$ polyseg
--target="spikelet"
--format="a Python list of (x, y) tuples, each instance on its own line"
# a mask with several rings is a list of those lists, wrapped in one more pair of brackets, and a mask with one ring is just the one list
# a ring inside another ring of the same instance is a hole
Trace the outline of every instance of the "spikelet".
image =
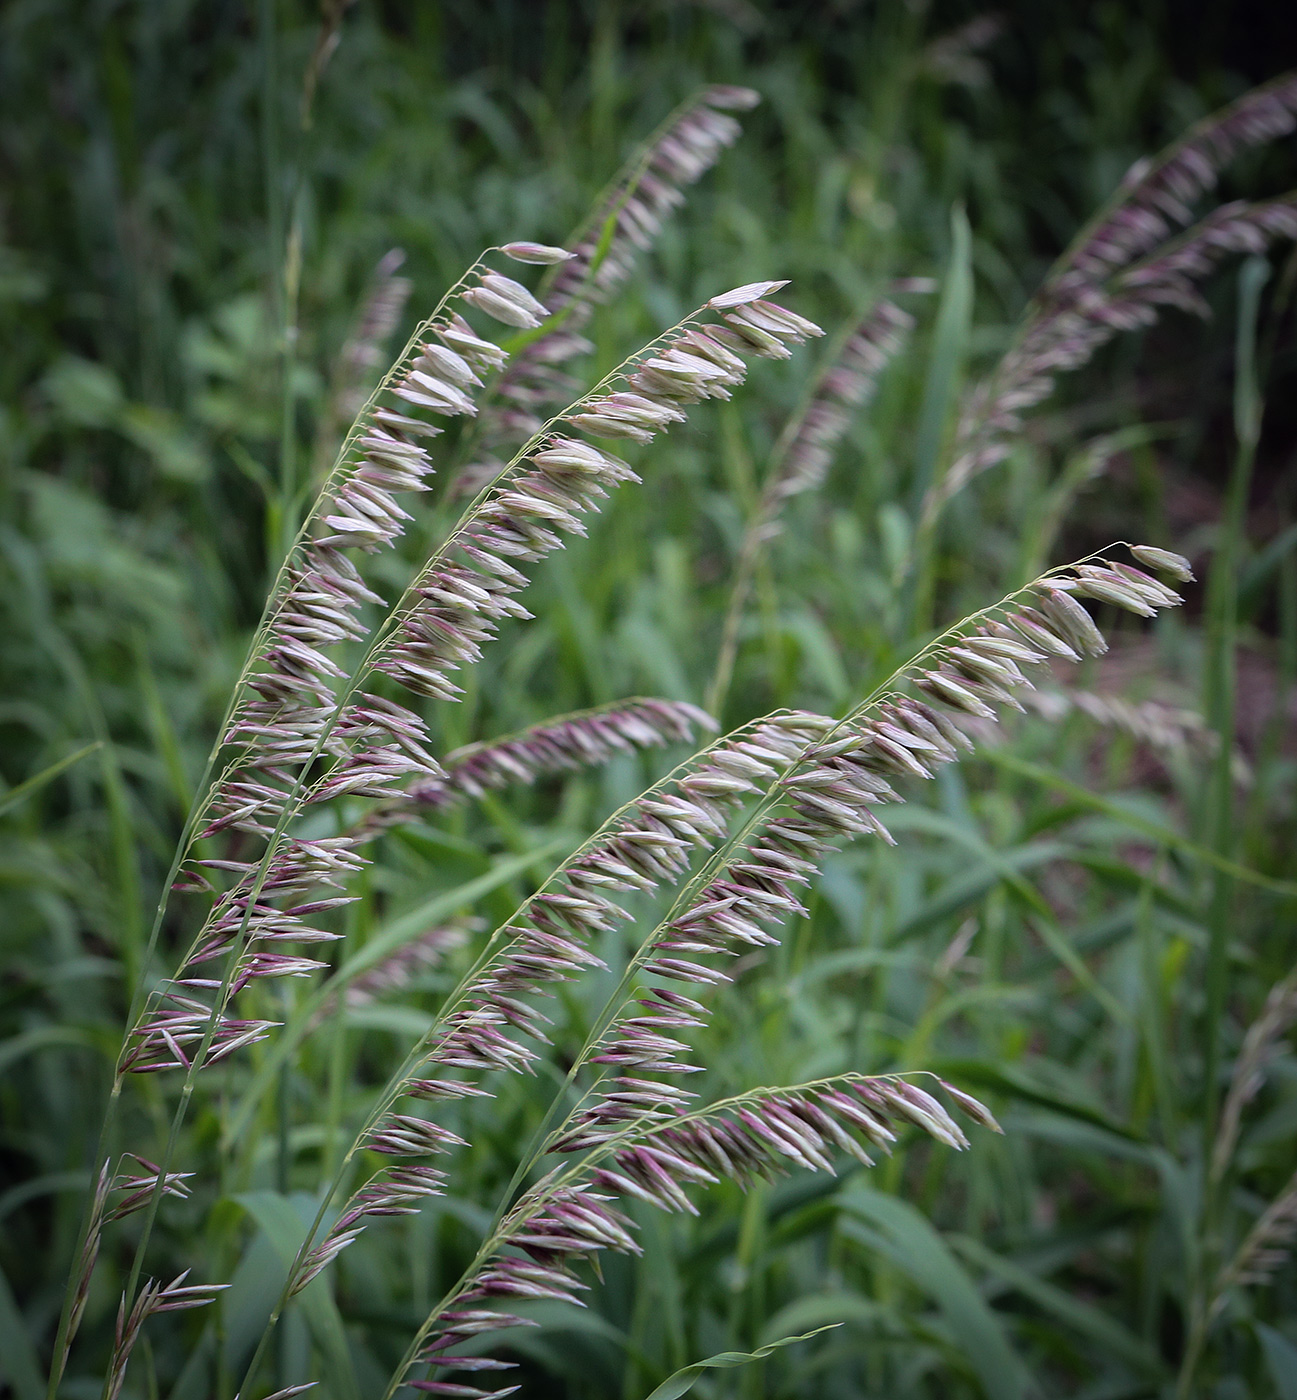
[(52, 1364), (51, 1381), (56, 1385), (62, 1379), (73, 1342), (79, 1330), (88, 1298), (90, 1285), (100, 1249), (107, 1205), (113, 1182), (110, 1159), (105, 1159), (96, 1179), (85, 1229), (85, 1234), (71, 1279), (68, 1321), (64, 1334), (62, 1347), (56, 1351)]
[(151, 1279), (145, 1284), (128, 1311), (126, 1296), (122, 1298), (116, 1322), (114, 1345), (104, 1386), (105, 1400), (118, 1400), (125, 1381), (126, 1370), (132, 1352), (140, 1337), (145, 1322), (154, 1314), (192, 1309), (210, 1304), (228, 1285), (188, 1285), (184, 1282), (190, 1272), (186, 1270), (165, 1286)]
[(616, 755), (676, 743), (693, 742), (696, 733), (715, 731), (715, 721), (701, 709), (688, 703), (661, 699), (633, 699), (552, 719), (530, 726), (514, 735), (474, 743), (443, 756), (441, 775), (409, 783), (402, 797), (375, 810), (368, 820), (372, 826), (387, 827), (423, 809), (437, 809), (517, 783), (532, 784), (546, 777), (606, 763)]

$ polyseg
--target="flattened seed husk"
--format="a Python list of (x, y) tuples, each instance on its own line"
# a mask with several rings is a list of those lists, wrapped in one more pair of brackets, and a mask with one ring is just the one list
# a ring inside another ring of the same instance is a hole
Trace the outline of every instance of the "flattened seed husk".
[(1046, 584), (1038, 592), (1042, 611), (1070, 643), (1089, 655), (1098, 656), (1108, 651), (1108, 644), (1086, 609), (1063, 589)]
[(1184, 556), (1171, 551), (1148, 545), (1135, 545), (1130, 547), (1131, 554), (1140, 563), (1182, 581), (1196, 581), (1189, 562)]

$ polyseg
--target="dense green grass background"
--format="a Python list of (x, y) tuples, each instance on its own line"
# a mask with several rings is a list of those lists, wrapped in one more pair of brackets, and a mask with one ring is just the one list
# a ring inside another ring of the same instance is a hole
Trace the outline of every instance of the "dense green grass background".
[[(560, 242), (639, 139), (703, 82), (743, 82), (764, 100), (593, 330), (591, 379), (721, 288), (756, 278), (791, 277), (787, 303), (834, 331), (895, 276), (952, 277), (952, 211), (969, 219), (973, 297), (967, 329), (937, 333), (939, 296), (909, 298), (920, 326), (840, 452), (824, 490), (795, 501), (759, 575), (724, 719), (731, 725), (783, 703), (839, 712), (946, 623), (1060, 561), (1121, 536), (1181, 549), (1208, 579), (1225, 543), (1237, 598), (1192, 588), (1184, 612), (1149, 629), (1116, 622), (1113, 655), (1071, 680), (1085, 691), (1203, 713), (1207, 735), (1168, 750), (1074, 711), (1053, 722), (1030, 715), (896, 813), (897, 850), (860, 845), (830, 859), (806, 920), (723, 995), (704, 1042), (710, 1092), (847, 1070), (942, 1067), (994, 1105), (1008, 1132), (961, 1157), (918, 1143), (874, 1171), (709, 1193), (698, 1219), (644, 1216), (642, 1261), (612, 1260), (586, 1314), (554, 1313), (521, 1344), (529, 1395), (638, 1398), (687, 1361), (841, 1321), (839, 1330), (698, 1387), (718, 1396), (1144, 1396), (1174, 1392), (1194, 1284), (1285, 1187), (1297, 1158), (1297, 1055), (1280, 1033), (1217, 1208), (1204, 1208), (1203, 1148), (1244, 1032), (1297, 959), (1293, 704), (1297, 664), (1297, 389), (1290, 248), (1274, 252), (1256, 334), (1266, 417), (1238, 528), (1220, 524), (1233, 461), (1238, 266), (1207, 285), (1211, 320), (1179, 315), (1114, 345), (1045, 407), (1010, 460), (954, 500), (933, 547), (934, 616), (916, 614), (908, 563), (924, 483), (915, 448), (928, 421), (945, 428), (958, 388), (989, 368), (1046, 267), (1130, 165), (1207, 111), (1297, 61), (1297, 34), (1280, 5), (1010, 7), (987, 46), (953, 60), (932, 44), (978, 11), (920, 3), (360, 4), (346, 12), (306, 128), (299, 115), (319, 18), (309, 4), (11, 0), (0, 23), (0, 774), (0, 952), (0, 1377), (19, 1400), (38, 1395), (76, 1236), (104, 1094), (158, 886), (282, 546), (332, 448), (324, 408), (336, 358), (376, 260), (399, 245), (414, 294), (393, 346), (484, 246), (517, 237)], [(583, 540), (541, 566), (527, 601), (537, 620), (504, 630), (456, 707), (432, 707), (443, 748), (637, 692), (701, 701), (712, 671), (736, 550), (773, 442), (823, 352), (810, 346), (640, 455), (643, 488), (620, 494)], [(219, 1315), (184, 1315), (137, 1354), (127, 1394), (229, 1397), (274, 1290), (273, 1247), (234, 1198), (255, 1190), (312, 1191), (338, 1125), (426, 1020), (472, 945), (395, 993), (332, 1017), (232, 1151), (220, 1144), (259, 1057), (225, 1074), (185, 1130), (194, 1199), (164, 1211), (150, 1271), (234, 1279)], [(375, 1228), (346, 1256), (332, 1283), (354, 1382), (330, 1366), (322, 1395), (375, 1394), (417, 1320), (460, 1264), (539, 1109), (527, 1083), (503, 1083), (496, 1102), (469, 1110), (454, 1195), (410, 1221)], [(553, 861), (667, 762), (658, 757), (516, 791), (387, 837), (347, 929), (352, 943), (516, 854), (535, 857), (471, 911), (493, 927)], [(1269, 1285), (1231, 1291), (1193, 1392), (1225, 1397), (1297, 1395), (1297, 1271), (1282, 1262)], [(96, 1396), (131, 1242), (129, 1225), (108, 1244), (63, 1394)], [(1221, 197), (1273, 194), (1297, 185), (1293, 137), (1232, 166)], [(132, 1095), (121, 1147), (155, 1150), (169, 1109), (151, 1082)], [(277, 1362), (285, 1380), (321, 1365), (304, 1319), (291, 1316)], [(1107, 430), (1130, 430), (1105, 475), (1087, 479), (1078, 444)], [(603, 994), (594, 978), (564, 1002), (559, 1058)], [(416, 560), (455, 508), (438, 492), (401, 547)], [(1213, 724), (1242, 759), (1224, 811), (1210, 753)], [(1229, 953), (1218, 1005), (1204, 971), (1214, 934)], [(30, 795), (20, 784), (96, 741), (100, 746)], [(285, 239), (297, 334), (284, 358)], [(1220, 1086), (1203, 1083), (1210, 1035), (1222, 1046)], [(286, 443), (301, 490), (285, 500), (278, 471)], [(164, 953), (185, 936), (183, 909), (164, 931)]]

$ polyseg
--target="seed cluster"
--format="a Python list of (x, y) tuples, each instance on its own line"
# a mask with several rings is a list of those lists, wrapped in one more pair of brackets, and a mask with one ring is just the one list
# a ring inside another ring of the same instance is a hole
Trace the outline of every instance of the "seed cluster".
[[(285, 575), (255, 668), (223, 739), (234, 756), (207, 801), (200, 838), (232, 833), (264, 854), (189, 860), (177, 886), (215, 896), (199, 936), (128, 1035), (120, 1072), (195, 1071), (268, 1036), (277, 1023), (231, 1015), (229, 1001), (254, 980), (311, 975), (328, 965), (300, 949), (337, 939), (315, 919), (350, 902), (343, 889), (383, 821), (363, 822), (338, 837), (303, 838), (286, 830), (298, 810), (345, 796), (404, 802), (476, 794), (504, 781), (600, 760), (617, 751), (685, 738), (711, 722), (693, 707), (650, 701), (581, 717), (455, 756), (449, 771), (431, 756), (425, 722), (413, 710), (361, 687), (365, 675), (384, 674), (418, 696), (453, 700), (459, 693), (449, 674), (477, 660), (501, 618), (530, 616), (514, 597), (528, 582), (519, 567), (556, 549), (613, 488), (637, 477), (623, 460), (573, 433), (644, 443), (704, 398), (723, 397), (746, 376), (747, 356), (777, 357), (819, 328), (767, 298), (783, 283), (760, 283), (729, 293), (710, 304), (724, 323), (683, 329), (625, 375), (625, 385), (587, 397), (564, 414), (566, 430), (547, 434), (472, 507), (448, 543), (421, 572), (381, 634), (367, 612), (387, 606), (365, 581), (354, 558), (391, 546), (411, 517), (398, 497), (425, 489), (433, 464), (424, 441), (442, 430), (419, 415), (472, 416), (475, 393), (507, 357), (451, 307), (436, 320), (361, 424)], [(536, 897), (524, 920), (502, 931), (503, 949), (444, 1019), (419, 1077), (401, 1085), (402, 1094), (426, 1101), (479, 1092), (428, 1070), (527, 1068), (536, 1054), (504, 1033), (507, 1026), (543, 1041), (542, 1018), (525, 995), (599, 963), (577, 940), (628, 916), (604, 892), (679, 877), (694, 840), (725, 834), (716, 806), (733, 799), (728, 771), (702, 762), (691, 776), (702, 798), (667, 820), (642, 812)], [(401, 1164), (388, 1169), (358, 1191), (330, 1232), (303, 1260), (292, 1282), (298, 1290), (359, 1234), (366, 1218), (408, 1210), (419, 1197), (441, 1190), (442, 1174), (431, 1166)], [(457, 301), (519, 330), (539, 327), (547, 311), (520, 283), (494, 271), (478, 271)], [(389, 1111), (375, 1125), (364, 1146), (391, 1157), (434, 1156), (459, 1143), (453, 1135), (412, 1114)], [(128, 1178), (118, 1216), (183, 1187), (184, 1175), (158, 1169)], [(521, 262), (561, 262), (564, 250), (518, 243), (503, 250)], [(346, 665), (341, 649), (370, 642), (360, 669)], [(117, 1359), (122, 1368), (140, 1328), (127, 1325)], [(170, 1304), (140, 1294), (145, 1312)], [(702, 790), (720, 783), (713, 802)]]
[[(687, 1188), (712, 1186), (724, 1177), (744, 1185), (781, 1174), (789, 1167), (834, 1172), (833, 1159), (844, 1152), (869, 1167), (874, 1161), (865, 1145), (888, 1153), (902, 1131), (912, 1126), (957, 1151), (969, 1145), (964, 1132), (939, 1099), (901, 1077), (845, 1075), (795, 1089), (754, 1091), (700, 1113), (682, 1115), (667, 1126), (648, 1124), (632, 1142), (593, 1153), (585, 1179), (556, 1183), (548, 1178), (523, 1196), (500, 1227), (500, 1250), (476, 1272), (428, 1325), (413, 1364), (473, 1373), (508, 1369), (513, 1364), (491, 1358), (452, 1354), (453, 1348), (469, 1339), (512, 1327), (537, 1325), (534, 1320), (501, 1309), (519, 1301), (546, 1299), (584, 1306), (579, 1294), (588, 1288), (574, 1270), (579, 1261), (596, 1259), (603, 1250), (639, 1255), (635, 1222), (613, 1202), (638, 1200), (664, 1211), (698, 1213)], [(517, 1391), (516, 1386), (487, 1390), (475, 1385), (406, 1374), (402, 1383), (427, 1394), (494, 1400)], [(974, 1121), (999, 1132), (993, 1116), (976, 1100), (938, 1079), (941, 1089)]]
[(1256, 203), (1230, 202), (1193, 224), (1193, 204), (1215, 185), (1221, 168), (1243, 150), (1277, 139), (1297, 128), (1297, 76), (1285, 75), (1202, 121), (1156, 162), (1138, 161), (1126, 175), (1116, 203), (1067, 255), (1039, 292), (1026, 327), (990, 378), (971, 395), (963, 411), (952, 466), (926, 502), (929, 515), (975, 476), (1004, 459), (1026, 411), (1048, 398), (1059, 374), (1081, 366), (1113, 335), (1153, 323), (1161, 307), (1172, 306), (1202, 314), (1207, 308), (1195, 286), (1225, 255), (1262, 252), (1273, 239), (1297, 239), (1297, 197), (1291, 196)]
[[(705, 1024), (707, 990), (731, 978), (715, 961), (778, 942), (773, 927), (803, 910), (797, 895), (829, 848), (860, 834), (888, 835), (875, 809), (901, 798), (896, 781), (927, 777), (973, 743), (948, 712), (989, 719), (1032, 686), (1025, 672), (1054, 658), (1098, 654), (1107, 645), (1079, 598), (1112, 603), (1142, 616), (1181, 601), (1175, 592), (1141, 569), (1102, 559), (1041, 579), (993, 615), (964, 626), (920, 657), (909, 678), (943, 709), (898, 691), (867, 703), (841, 721), (800, 713), (773, 716), (712, 745), (698, 768), (646, 799), (566, 869), (561, 889), (542, 891), (506, 931), (513, 942), (471, 987), (471, 1004), (453, 1013), (426, 1061), (473, 1070), (526, 1068), (534, 1056), (526, 1041), (545, 1039), (531, 995), (592, 965), (588, 939), (628, 916), (606, 893), (678, 882), (696, 850), (717, 851), (712, 864), (645, 944), (634, 965), (647, 984), (583, 1061), (610, 1069), (546, 1145), (551, 1152), (583, 1156), (584, 1181), (555, 1183), (553, 1173), (523, 1199), (502, 1228), (498, 1251), (431, 1322), (419, 1360), (454, 1369), (461, 1359), (447, 1353), (468, 1336), (520, 1324), (516, 1316), (480, 1306), (500, 1297), (576, 1298), (573, 1261), (605, 1248), (635, 1250), (631, 1221), (612, 1203), (634, 1198), (668, 1210), (693, 1210), (686, 1187), (767, 1174), (783, 1161), (820, 1171), (842, 1150), (871, 1165), (861, 1139), (887, 1150), (898, 1123), (914, 1124), (949, 1147), (962, 1148), (967, 1139), (937, 1099), (902, 1079), (859, 1079), (810, 1092), (760, 1091), (735, 1103), (732, 1113), (690, 1110), (693, 1095), (664, 1077), (696, 1073), (681, 1035)], [(1177, 555), (1141, 549), (1141, 560), (1183, 578), (1189, 566)], [(431, 1394), (500, 1395), (449, 1381), (410, 1381)], [(973, 1120), (995, 1126), (984, 1106), (951, 1086), (942, 1087)], [(757, 819), (729, 837), (731, 818), (756, 802)]]

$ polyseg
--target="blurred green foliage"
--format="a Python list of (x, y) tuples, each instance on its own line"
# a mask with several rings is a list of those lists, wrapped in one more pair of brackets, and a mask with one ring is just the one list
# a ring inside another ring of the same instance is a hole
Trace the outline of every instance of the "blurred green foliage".
[[(932, 304), (818, 493), (796, 500), (759, 576), (724, 720), (733, 724), (783, 703), (840, 711), (920, 644), (905, 577), (927, 457), (941, 448), (955, 392), (992, 362), (1049, 262), (1135, 159), (1291, 58), (1291, 26), (1271, 15), (1248, 43), (1230, 7), (1020, 6), (976, 53), (933, 45), (977, 11), (899, 3), (361, 4), (347, 12), (306, 124), (300, 87), (318, 36), (307, 4), (13, 0), (0, 15), (0, 772), (13, 792), (0, 859), (0, 1375), (20, 1400), (37, 1395), (78, 1228), (94, 1135), (149, 912), (292, 517), (321, 458), (329, 378), (373, 265), (393, 245), (406, 250), (413, 323), (484, 246), (515, 237), (560, 242), (635, 142), (702, 82), (743, 82), (764, 95), (741, 140), (679, 211), (625, 293), (597, 313), (591, 378), (721, 288), (760, 277), (791, 277), (791, 305), (837, 328), (897, 275), (957, 276), (952, 210), (966, 210), (971, 296), (963, 329)], [(719, 1001), (703, 1045), (708, 1093), (855, 1069), (938, 1067), (995, 1103), (1009, 1132), (962, 1157), (917, 1144), (873, 1172), (708, 1193), (699, 1219), (643, 1216), (643, 1260), (613, 1259), (587, 1313), (553, 1312), (518, 1344), (533, 1395), (639, 1396), (686, 1363), (840, 1321), (840, 1329), (697, 1385), (710, 1396), (1147, 1396), (1173, 1393), (1201, 1253), (1234, 1246), (1293, 1170), (1297, 1057), (1282, 1036), (1244, 1128), (1221, 1216), (1203, 1217), (1205, 956), (1223, 917), (1230, 984), (1219, 1027), (1226, 1073), (1270, 989), (1293, 968), (1293, 891), (1220, 876), (1222, 859), (1279, 882), (1297, 880), (1291, 713), (1297, 658), (1292, 263), (1282, 250), (1260, 312), (1266, 420), (1238, 549), (1239, 742), (1252, 766), (1226, 831), (1212, 830), (1201, 752), (1162, 753), (1086, 717), (1025, 718), (996, 746), (897, 811), (898, 850), (853, 847), (830, 859), (806, 920)], [(643, 456), (644, 486), (617, 499), (582, 540), (541, 567), (527, 603), (537, 620), (505, 628), (457, 707), (433, 707), (434, 733), (444, 748), (635, 692), (700, 701), (710, 676), (734, 558), (770, 450), (816, 358), (805, 349)], [(947, 621), (1110, 537), (1149, 538), (1209, 559), (1229, 470), (1237, 279), (1228, 271), (1208, 286), (1212, 322), (1179, 316), (1114, 346), (1054, 400), (1010, 460), (956, 500), (935, 545), (934, 608)], [(157, 1272), (196, 1265), (235, 1281), (216, 1319), (187, 1315), (136, 1363), (129, 1395), (228, 1396), (274, 1295), (274, 1244), (256, 1193), (312, 1191), (333, 1132), (455, 978), (464, 949), (392, 998), (333, 1017), (230, 1154), (219, 1143), (259, 1060), (236, 1070), (186, 1127), (185, 1154), (204, 1186), (163, 1215)], [(372, 1229), (336, 1270), (337, 1324), (361, 1394), (375, 1393), (413, 1326), (457, 1268), (541, 1111), (525, 1083), (504, 1083), (490, 1106), (466, 1105), (455, 1193), (410, 1221)], [(631, 758), (388, 836), (347, 932), (358, 947), (391, 919), (490, 871), (500, 858), (572, 845), (658, 767)], [(1297, 1273), (1285, 1264), (1270, 1288), (1232, 1293), (1197, 1393), (1290, 1397), (1297, 1364)], [(1184, 616), (1128, 643), (1081, 685), (1203, 707), (1204, 617), (1197, 595)], [(64, 1395), (94, 1395), (130, 1246), (129, 1231), (106, 1253)], [(1292, 138), (1234, 166), (1222, 195), (1270, 193), (1295, 184)], [(1145, 425), (1098, 483), (1076, 465), (1082, 437)], [(565, 998), (556, 1037), (561, 1059), (607, 991), (595, 977)], [(475, 906), (493, 927), (548, 866), (539, 854)], [(164, 1131), (163, 1098), (146, 1084), (131, 1105), (124, 1147)], [(402, 546), (416, 559), (458, 508), (439, 494)], [(288, 1377), (312, 1350), (306, 1315), (290, 1315), (277, 1364)], [(277, 473), (286, 436), (301, 492), (285, 502)], [(75, 763), (21, 795), (16, 788), (94, 743)], [(164, 929), (164, 955), (186, 932), (179, 915)], [(332, 1362), (322, 1394), (348, 1393)]]

